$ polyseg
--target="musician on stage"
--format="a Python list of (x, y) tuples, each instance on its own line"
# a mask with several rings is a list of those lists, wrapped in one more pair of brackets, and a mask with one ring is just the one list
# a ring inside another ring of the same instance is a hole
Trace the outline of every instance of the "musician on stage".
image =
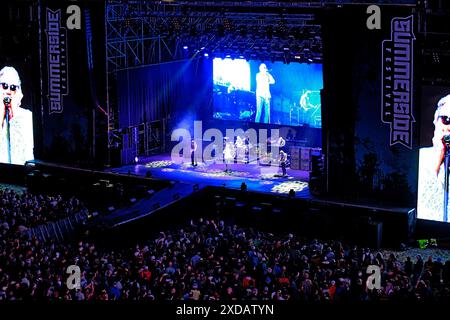
[(196, 141), (193, 138), (191, 141), (191, 145), (190, 149), (191, 153), (191, 163), (194, 167), (198, 165), (196, 157), (196, 151), (198, 146), (197, 145)]
[(282, 170), (282, 175), (283, 177), (287, 175), (286, 169), (287, 155), (283, 150), (280, 150), (279, 153), (279, 162), (281, 166)]
[(225, 172), (231, 172), (231, 169), (228, 168), (228, 165), (232, 163), (233, 163), (235, 155), (235, 146), (233, 142), (231, 141), (225, 141), (225, 145), (223, 153), (224, 155), (225, 168)]
[(252, 146), (250, 141), (250, 137), (247, 133), (244, 138), (245, 152), (245, 162), (247, 165), (250, 161), (250, 149)]
[(239, 163), (240, 162), (248, 163), (248, 150), (249, 144), (248, 137), (240, 136), (238, 135), (236, 138), (235, 148), (236, 152), (236, 159)]

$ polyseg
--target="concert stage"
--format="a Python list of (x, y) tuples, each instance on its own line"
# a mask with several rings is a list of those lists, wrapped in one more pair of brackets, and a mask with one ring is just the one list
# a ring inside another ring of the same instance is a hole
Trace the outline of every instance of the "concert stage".
[(122, 174), (132, 174), (142, 176), (150, 176), (153, 178), (195, 184), (199, 184), (209, 186), (216, 186), (240, 190), (243, 182), (247, 185), (247, 190), (256, 192), (278, 194), (288, 194), (291, 189), (295, 191), (295, 198), (311, 198), (308, 183), (309, 175), (309, 171), (293, 170), (287, 167), (287, 177), (281, 177), (281, 168), (274, 166), (262, 166), (257, 163), (252, 163), (246, 164), (240, 163), (236, 163), (229, 165), (230, 172), (225, 172), (225, 164), (218, 164), (214, 163), (208, 164), (199, 162), (197, 167), (193, 167), (189, 159), (177, 158), (173, 162), (169, 154), (163, 154), (141, 159), (136, 165), (129, 165), (107, 170), (110, 172)]
[[(255, 223), (259, 218), (265, 221), (261, 226), (268, 221), (273, 228), (280, 224), (280, 230), (287, 227), (285, 222), (289, 221), (291, 227), (313, 237), (324, 237), (331, 236), (340, 237), (347, 234), (349, 242), (358, 239), (359, 243), (372, 247), (390, 246), (397, 247), (402, 243), (406, 243), (411, 239), (414, 232), (416, 217), (416, 210), (409, 208), (387, 207), (382, 205), (355, 203), (329, 199), (318, 198), (311, 194), (308, 183), (309, 172), (287, 168), (288, 177), (281, 177), (281, 167), (260, 166), (257, 162), (248, 164), (235, 163), (230, 166), (232, 173), (225, 173), (225, 164), (211, 164), (199, 163), (197, 167), (192, 167), (190, 159), (177, 158), (173, 162), (169, 154), (163, 154), (142, 159), (135, 165), (129, 165), (107, 170), (111, 173), (152, 177), (158, 180), (167, 180), (174, 181), (174, 188), (179, 184), (198, 184), (199, 188), (204, 190), (205, 199), (220, 196), (232, 208), (236, 215), (247, 218)], [(248, 193), (240, 192), (242, 182), (246, 182)], [(285, 197), (292, 188), (295, 192), (295, 197), (290, 198)]]

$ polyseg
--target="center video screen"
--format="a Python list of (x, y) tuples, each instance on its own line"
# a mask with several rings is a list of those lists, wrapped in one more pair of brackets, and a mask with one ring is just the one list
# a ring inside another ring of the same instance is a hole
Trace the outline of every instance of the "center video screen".
[(250, 61), (244, 59), (216, 58), (213, 61), (213, 79), (214, 91), (213, 118), (224, 120), (234, 120), (250, 122), (294, 126), (307, 126), (320, 129), (322, 124), (321, 113), (321, 97), (320, 92), (323, 87), (323, 73), (321, 64), (294, 63)]

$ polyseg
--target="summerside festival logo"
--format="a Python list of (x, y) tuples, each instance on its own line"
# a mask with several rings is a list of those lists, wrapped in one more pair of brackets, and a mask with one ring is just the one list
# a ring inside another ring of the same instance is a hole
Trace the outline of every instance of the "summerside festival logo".
[(413, 115), (413, 46), (415, 38), (413, 31), (414, 26), (413, 19), (413, 15), (405, 18), (400, 18), (396, 17), (391, 20), (391, 39), (382, 41), (382, 97), (381, 102), (382, 122), (390, 124), (390, 145), (400, 144), (410, 149), (412, 148), (412, 123), (415, 122)]
[(53, 11), (47, 7), (46, 12), (47, 61), (48, 73), (48, 90), (49, 114), (63, 112), (63, 96), (68, 94), (68, 75), (67, 52), (67, 32), (65, 28), (61, 26), (61, 10)]

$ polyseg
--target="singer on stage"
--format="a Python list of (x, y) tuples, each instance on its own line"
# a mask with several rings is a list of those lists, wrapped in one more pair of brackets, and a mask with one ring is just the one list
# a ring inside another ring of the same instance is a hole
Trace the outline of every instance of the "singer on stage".
[[(450, 148), (450, 94), (439, 100), (434, 116), (434, 135), (432, 140), (433, 146), (420, 149), (419, 178), (418, 203), (417, 207), (418, 218), (449, 222), (448, 215), (445, 219), (444, 212), (445, 178), (445, 158), (446, 150)], [(450, 214), (450, 209), (447, 213)]]
[(33, 150), (33, 129), (32, 112), (21, 107), (21, 103), (23, 96), (20, 77), (17, 71), (12, 67), (7, 66), (0, 70), (0, 94), (1, 100), (0, 117), (1, 121), (0, 132), (0, 162), (22, 165), (27, 161), (34, 159)]
[(259, 67), (259, 71), (256, 76), (256, 113), (255, 122), (261, 122), (261, 117), (263, 111), (264, 113), (264, 123), (270, 123), (270, 104), (271, 100), (270, 85), (275, 83), (273, 76), (269, 73), (266, 65), (263, 62)]

